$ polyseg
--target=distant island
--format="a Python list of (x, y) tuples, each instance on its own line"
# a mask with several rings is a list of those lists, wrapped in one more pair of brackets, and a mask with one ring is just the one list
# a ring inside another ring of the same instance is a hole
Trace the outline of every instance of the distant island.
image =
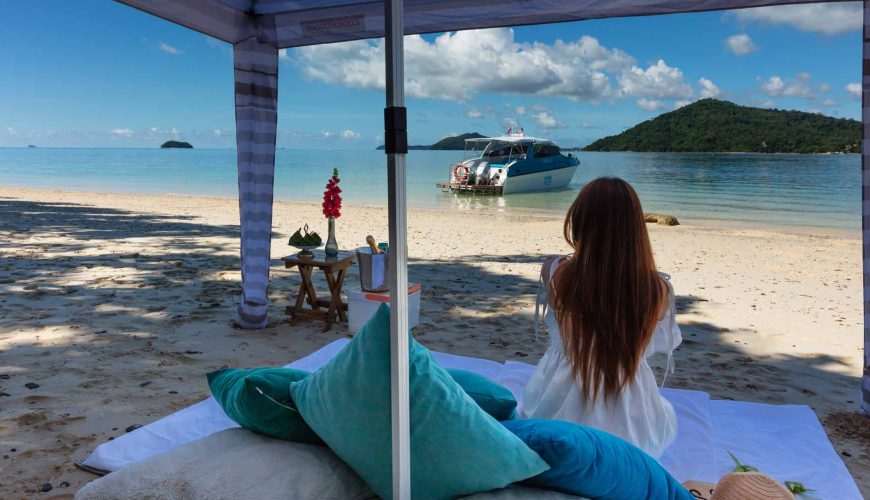
[(771, 153), (860, 153), (861, 123), (856, 120), (830, 117), (814, 113), (756, 108), (737, 105), (730, 102), (707, 98), (641, 123), (620, 134), (600, 139), (585, 147), (585, 151), (682, 152), (748, 152)]
[[(487, 137), (476, 132), (472, 132), (450, 137), (446, 137), (431, 145), (412, 145), (407, 148), (410, 150), (465, 150), (465, 139), (480, 138)], [(385, 149), (385, 145), (380, 145), (375, 149), (380, 150)]]
[(163, 148), (182, 148), (189, 149), (194, 147), (190, 143), (181, 141), (175, 141), (171, 140), (163, 143), (160, 147)]

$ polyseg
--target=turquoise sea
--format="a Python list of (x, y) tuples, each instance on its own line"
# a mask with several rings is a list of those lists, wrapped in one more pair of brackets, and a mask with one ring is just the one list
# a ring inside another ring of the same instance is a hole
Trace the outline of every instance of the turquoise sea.
[[(860, 156), (849, 155), (676, 154), (668, 153), (575, 153), (582, 164), (569, 188), (558, 192), (520, 194), (503, 197), (469, 197), (440, 192), (434, 183), (446, 180), (449, 166), (464, 157), (461, 151), (410, 151), (408, 158), (408, 203), (413, 207), (492, 211), (528, 211), (563, 214), (584, 182), (603, 175), (620, 176), (635, 185), (646, 211), (670, 213), (682, 219), (703, 219), (735, 223), (860, 229)], [(155, 149), (0, 148), (0, 185), (6, 186), (106, 192), (164, 193), (236, 197), (237, 190), (234, 149), (161, 150)], [(346, 204), (386, 204), (386, 157), (382, 151), (356, 150), (288, 150), (277, 151), (275, 188), (277, 200), (318, 201), (333, 167), (340, 168)]]

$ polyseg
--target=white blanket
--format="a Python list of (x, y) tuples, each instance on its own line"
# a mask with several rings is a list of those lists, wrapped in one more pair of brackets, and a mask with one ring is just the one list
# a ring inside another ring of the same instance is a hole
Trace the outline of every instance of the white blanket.
[[(813, 490), (818, 498), (862, 499), (857, 487), (833, 448), (814, 413), (808, 406), (778, 405), (712, 400), (703, 392), (672, 389), (665, 389), (661, 392), (674, 406), (678, 419), (678, 436), (659, 461), (680, 481), (699, 480), (714, 483), (734, 467), (726, 451), (731, 451), (745, 463), (752, 465), (780, 480), (800, 481)], [(170, 450), (176, 447), (237, 425), (227, 417), (212, 397), (99, 446), (81, 465), (97, 469), (113, 471)], [(476, 372), (505, 386), (512, 391), (521, 406), (523, 389), (535, 368), (529, 364), (509, 361), (503, 364), (493, 361), (434, 352), (435, 357), (442, 366)], [(331, 359), (349, 340), (341, 338), (286, 366), (313, 372)]]

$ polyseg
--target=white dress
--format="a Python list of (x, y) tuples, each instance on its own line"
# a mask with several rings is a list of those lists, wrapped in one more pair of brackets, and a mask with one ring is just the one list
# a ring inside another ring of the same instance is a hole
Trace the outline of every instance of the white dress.
[[(663, 318), (658, 321), (651, 340), (640, 363), (634, 379), (614, 398), (605, 403), (601, 394), (593, 404), (585, 403), (579, 383), (572, 375), (569, 361), (564, 352), (559, 326), (554, 313), (547, 305), (546, 286), (544, 288), (544, 321), (548, 328), (550, 344), (525, 389), (522, 412), (523, 418), (554, 419), (578, 423), (602, 430), (627, 440), (657, 459), (676, 436), (677, 428), (676, 415), (670, 403), (662, 397), (647, 358), (654, 353), (665, 353), (668, 357), (668, 371), (673, 372), (672, 352), (682, 341), (681, 333), (675, 319), (675, 296), (667, 274), (659, 273), (668, 285), (670, 305)], [(560, 261), (554, 261), (550, 269), (550, 279), (557, 267)]]

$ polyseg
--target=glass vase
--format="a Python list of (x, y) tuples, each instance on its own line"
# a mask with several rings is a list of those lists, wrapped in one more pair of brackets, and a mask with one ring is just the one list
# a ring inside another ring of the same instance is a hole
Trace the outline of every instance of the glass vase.
[(338, 247), (335, 235), (335, 217), (328, 217), (328, 236), (327, 241), (325, 247), (325, 254), (328, 256), (338, 256)]

